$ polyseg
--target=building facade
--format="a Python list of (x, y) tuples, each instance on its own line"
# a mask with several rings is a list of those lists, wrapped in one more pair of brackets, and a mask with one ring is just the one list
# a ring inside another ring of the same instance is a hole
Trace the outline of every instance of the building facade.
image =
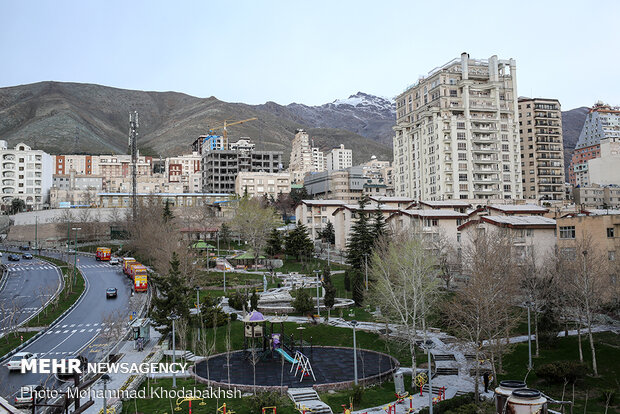
[(591, 186), (589, 187), (576, 187), (572, 189), (572, 194), (575, 205), (582, 209), (586, 208), (605, 209), (613, 209), (620, 208), (620, 186)]
[(242, 196), (246, 194), (250, 197), (261, 197), (263, 196), (272, 197), (274, 200), (278, 198), (279, 194), (289, 194), (291, 190), (291, 178), (290, 173), (286, 172), (276, 173), (252, 172), (239, 172), (236, 178), (235, 185), (235, 191), (238, 195)]
[(189, 154), (173, 157), (169, 157), (165, 159), (165, 175), (170, 183), (181, 183), (183, 186), (183, 192), (202, 192), (201, 173), (201, 155), (195, 151)]
[(53, 162), (52, 156), (40, 150), (35, 150), (23, 143), (18, 143), (13, 149), (9, 149), (6, 141), (0, 141), (0, 150), (2, 185), (2, 202), (4, 206), (10, 205), (13, 199), (21, 199), (28, 210), (38, 210), (44, 208), (49, 202), (49, 193), (52, 186)]
[[(324, 171), (307, 175), (304, 180), (304, 186), (310, 195), (317, 199), (324, 199), (343, 200), (349, 202), (355, 202), (359, 200), (364, 192), (364, 187), (368, 180), (363, 174), (361, 167), (352, 167), (345, 170), (333, 171)], [(377, 195), (383, 195), (378, 192)]]
[(592, 107), (587, 115), (586, 119), (573, 153), (569, 170), (569, 182), (574, 186), (588, 186), (592, 184), (589, 180), (588, 171), (588, 161), (600, 157), (600, 144), (602, 139), (611, 138), (620, 138), (620, 108), (611, 106), (598, 102)]
[(341, 170), (352, 167), (352, 150), (348, 149), (345, 149), (343, 143), (338, 147), (333, 149), (327, 154), (326, 161), (326, 169), (329, 171), (337, 170)]
[(346, 202), (342, 200), (303, 200), (296, 208), (295, 214), (298, 221), (299, 221), (307, 227), (310, 235), (313, 240), (317, 239), (320, 231), (321, 231), (326, 227), (328, 222), (334, 223), (334, 218), (333, 214), (337, 209), (346, 204)]
[(298, 129), (293, 139), (289, 167), (294, 184), (303, 182), (305, 175), (314, 172), (320, 172), (325, 170), (325, 158), (323, 153), (316, 147), (311, 147), (310, 140), (308, 133), (302, 129)]
[(559, 101), (554, 99), (533, 98), (519, 98), (519, 119), (521, 150), (521, 165), (524, 197), (528, 199), (543, 200), (564, 200), (564, 185), (565, 181), (562, 126), (561, 121), (561, 107)]
[(394, 177), (395, 195), (428, 200), (453, 199), (486, 199), (495, 198), (518, 199), (523, 197), (517, 111), (516, 64), (513, 59), (499, 60), (496, 55), (486, 60), (472, 59), (465, 53), (460, 57), (432, 71), (396, 98), (397, 124), (394, 128)]

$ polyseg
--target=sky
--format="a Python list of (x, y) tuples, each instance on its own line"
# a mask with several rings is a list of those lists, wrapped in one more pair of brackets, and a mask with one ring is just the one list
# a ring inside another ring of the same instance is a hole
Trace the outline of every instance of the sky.
[(467, 51), (472, 58), (485, 59), (495, 54), (501, 59), (516, 58), (518, 95), (560, 99), (563, 109), (592, 105), (597, 100), (620, 106), (620, 28), (620, 1), (504, 1), (448, 0), (436, 1), (294, 0), (280, 1), (258, 0), (177, 1), (55, 0), (0, 0), (0, 88), (48, 80), (99, 84), (121, 88), (155, 91), (177, 91), (200, 97), (214, 96), (224, 101), (257, 104), (272, 101), (282, 104), (294, 102), (317, 105), (348, 97), (358, 91), (393, 98), (424, 74)]

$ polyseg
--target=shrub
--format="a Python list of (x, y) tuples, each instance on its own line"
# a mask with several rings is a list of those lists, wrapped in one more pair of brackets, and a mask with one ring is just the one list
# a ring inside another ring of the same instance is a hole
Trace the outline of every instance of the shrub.
[(353, 406), (357, 406), (361, 403), (365, 389), (362, 385), (354, 385), (352, 389), (352, 397), (351, 395)]
[(574, 361), (556, 361), (551, 363), (543, 365), (536, 369), (536, 375), (541, 378), (551, 383), (563, 383), (566, 381), (571, 384), (575, 382), (579, 378), (586, 374), (587, 370), (584, 364)]
[(306, 291), (302, 289), (297, 289), (294, 293), (295, 298), (291, 304), (297, 313), (298, 312), (304, 314), (312, 311), (314, 308), (311, 297)]
[(228, 297), (229, 301), (229, 306), (237, 310), (243, 310), (243, 308), (248, 305), (247, 304), (248, 299), (247, 295), (241, 293), (237, 291), (234, 294)]
[[(474, 402), (474, 393), (469, 393), (464, 395), (451, 398), (437, 403), (433, 408), (434, 414), (449, 413), (469, 414), (477, 413), (478, 408)], [(427, 407), (420, 410), (418, 414), (429, 414), (429, 409)], [(471, 405), (475, 411), (471, 411), (472, 408)]]
[(279, 406), (283, 403), (282, 400), (282, 396), (277, 392), (261, 392), (251, 396), (249, 404), (250, 408), (250, 412), (256, 413), (260, 413), (263, 407), (268, 407)]

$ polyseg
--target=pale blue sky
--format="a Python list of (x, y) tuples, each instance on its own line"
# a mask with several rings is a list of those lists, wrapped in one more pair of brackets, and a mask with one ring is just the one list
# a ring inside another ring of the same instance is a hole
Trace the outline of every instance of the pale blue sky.
[(440, 1), (259, 1), (126, 1), (0, 0), (0, 86), (10, 86), (46, 80), (85, 82), (130, 89), (182, 92), (201, 97), (215, 96), (221, 100), (256, 104), (272, 100), (282, 104), (293, 102), (315, 105), (346, 97), (358, 91), (393, 97), (422, 75), (466, 51), (474, 58), (486, 58), (496, 53), (500, 59), (516, 58), (519, 95), (559, 98), (564, 109), (592, 105), (597, 99), (620, 105), (620, 28), (620, 1)]

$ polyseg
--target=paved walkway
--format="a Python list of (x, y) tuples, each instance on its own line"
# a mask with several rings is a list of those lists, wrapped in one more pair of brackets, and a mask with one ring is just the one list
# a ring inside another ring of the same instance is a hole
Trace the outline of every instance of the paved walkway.
[[(149, 354), (154, 351), (161, 338), (161, 334), (152, 328), (150, 341), (144, 347), (142, 351), (135, 350), (135, 341), (131, 340), (125, 342), (120, 349), (119, 353), (123, 354), (122, 359), (117, 362), (132, 363), (142, 363)], [(109, 390), (119, 390), (133, 374), (125, 374), (117, 373), (109, 375), (111, 379), (105, 387)], [(99, 414), (103, 407), (103, 398), (94, 398), (95, 404), (85, 411), (86, 414)], [(91, 391), (103, 390), (103, 381), (100, 380), (92, 386)], [(116, 400), (112, 399), (108, 399), (107, 403), (109, 408)], [(96, 395), (98, 392), (92, 392), (91, 395)]]

